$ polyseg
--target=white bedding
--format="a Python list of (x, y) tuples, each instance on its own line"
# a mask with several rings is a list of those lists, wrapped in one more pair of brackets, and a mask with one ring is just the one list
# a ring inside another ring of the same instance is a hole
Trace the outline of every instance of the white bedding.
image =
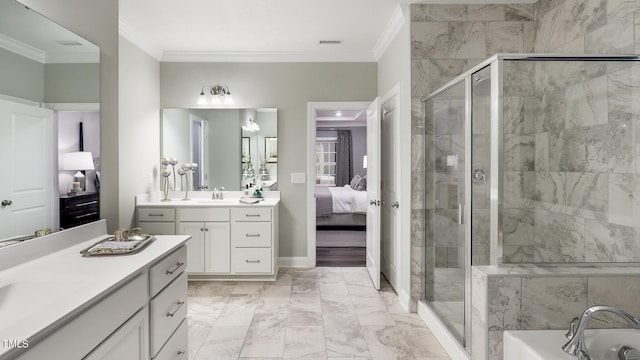
[(367, 191), (359, 191), (353, 190), (348, 184), (343, 187), (328, 187), (332, 194), (332, 213), (367, 213)]

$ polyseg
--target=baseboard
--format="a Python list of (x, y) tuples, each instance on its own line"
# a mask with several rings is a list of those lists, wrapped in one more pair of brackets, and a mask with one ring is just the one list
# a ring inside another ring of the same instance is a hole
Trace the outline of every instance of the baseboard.
[(306, 257), (279, 257), (278, 261), (279, 263), (280, 268), (307, 268), (308, 266), (308, 258)]
[(407, 312), (411, 312), (411, 298), (408, 293), (404, 289), (400, 289), (398, 293), (398, 301), (403, 310)]
[(430, 329), (438, 341), (446, 351), (452, 360), (469, 360), (470, 356), (466, 351), (456, 340), (451, 334), (446, 327), (438, 318), (428, 306), (421, 301), (418, 301), (418, 314)]

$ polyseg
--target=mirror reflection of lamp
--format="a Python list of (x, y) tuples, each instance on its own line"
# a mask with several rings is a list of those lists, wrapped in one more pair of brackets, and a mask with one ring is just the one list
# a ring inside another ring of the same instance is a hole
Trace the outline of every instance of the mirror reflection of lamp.
[(77, 171), (74, 175), (72, 186), (71, 193), (75, 193), (84, 192), (86, 189), (86, 178), (82, 171), (91, 170), (95, 169), (91, 152), (78, 151), (80, 152), (75, 152), (65, 153), (63, 157), (63, 170), (73, 171)]

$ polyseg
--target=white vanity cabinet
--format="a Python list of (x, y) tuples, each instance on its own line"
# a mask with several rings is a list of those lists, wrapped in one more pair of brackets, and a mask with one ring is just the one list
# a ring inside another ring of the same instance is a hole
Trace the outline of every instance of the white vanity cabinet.
[(61, 359), (111, 360), (186, 359), (188, 342), (187, 337), (187, 275), (185, 271), (187, 259), (187, 251), (185, 246), (181, 246), (175, 250), (143, 267), (135, 277), (107, 295), (45, 337), (39, 340), (15, 358), (20, 360)]
[(178, 233), (184, 235), (190, 235), (193, 237), (187, 242), (188, 256), (188, 264), (187, 271), (191, 273), (199, 273), (230, 274), (230, 259), (229, 255), (230, 251), (230, 208), (214, 207), (216, 208), (180, 208), (176, 209), (178, 217)]
[(146, 233), (159, 233), (157, 231), (173, 231), (179, 235), (190, 235), (191, 239), (187, 241), (187, 271), (190, 279), (221, 280), (275, 280), (278, 269), (278, 214), (279, 198), (267, 198), (257, 204), (248, 205), (240, 203), (237, 199), (224, 199), (224, 203), (215, 204), (215, 200), (170, 201), (166, 202), (137, 200), (137, 210), (138, 226)]

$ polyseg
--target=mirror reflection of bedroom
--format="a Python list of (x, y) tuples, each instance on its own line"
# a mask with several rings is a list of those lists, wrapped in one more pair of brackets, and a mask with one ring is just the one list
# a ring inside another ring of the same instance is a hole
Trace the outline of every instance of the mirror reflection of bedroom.
[(316, 212), (316, 266), (366, 267), (366, 222), (367, 200), (366, 184), (367, 166), (366, 153), (367, 149), (366, 108), (356, 110), (317, 110), (316, 117), (316, 180), (315, 184)]

